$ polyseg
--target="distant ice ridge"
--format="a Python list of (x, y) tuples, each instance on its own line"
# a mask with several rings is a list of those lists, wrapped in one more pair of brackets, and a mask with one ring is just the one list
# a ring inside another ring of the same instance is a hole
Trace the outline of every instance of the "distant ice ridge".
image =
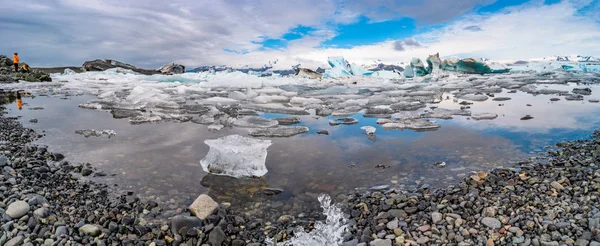
[(265, 175), (268, 171), (265, 164), (267, 155), (267, 149), (271, 144), (271, 140), (263, 140), (245, 137), (237, 135), (231, 135), (222, 138), (204, 141), (210, 148), (205, 158), (199, 161), (204, 171), (219, 175), (225, 175), (238, 178), (245, 177), (259, 177)]
[(315, 223), (313, 231), (305, 232), (303, 227), (299, 227), (294, 230), (294, 236), (291, 240), (281, 243), (275, 243), (271, 240), (267, 240), (267, 245), (272, 246), (337, 246), (342, 244), (344, 239), (344, 234), (347, 233), (348, 221), (339, 204), (331, 204), (331, 198), (327, 195), (321, 194), (318, 199), (323, 209), (323, 213), (326, 217), (325, 222), (319, 221)]

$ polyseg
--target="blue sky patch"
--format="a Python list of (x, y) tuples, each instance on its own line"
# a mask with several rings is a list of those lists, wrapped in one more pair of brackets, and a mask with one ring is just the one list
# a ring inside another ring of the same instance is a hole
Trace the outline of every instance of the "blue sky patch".
[(380, 22), (372, 22), (369, 18), (362, 16), (357, 23), (345, 25), (341, 25), (336, 28), (337, 36), (323, 43), (323, 46), (330, 47), (336, 47), (347, 48), (355, 46), (366, 45), (381, 42), (388, 40), (395, 40), (407, 38), (415, 34), (416, 29), (414, 20), (409, 18), (405, 18)]

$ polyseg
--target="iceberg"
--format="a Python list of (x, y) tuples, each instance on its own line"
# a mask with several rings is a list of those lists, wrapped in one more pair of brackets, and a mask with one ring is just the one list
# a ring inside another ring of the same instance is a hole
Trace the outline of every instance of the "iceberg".
[(454, 115), (465, 116), (471, 116), (471, 112), (467, 110), (463, 110), (459, 109), (453, 110), (440, 108), (436, 108), (432, 110), (427, 112), (426, 112), (421, 115), (422, 118), (429, 118), (448, 119), (452, 119), (453, 114)]
[(205, 158), (199, 161), (204, 171), (214, 174), (231, 176), (236, 178), (249, 177), (259, 177), (265, 175), (268, 171), (265, 164), (267, 155), (267, 148), (272, 144), (270, 140), (263, 140), (245, 137), (238, 135), (232, 135), (221, 138), (204, 141), (210, 148)]
[(305, 126), (278, 126), (280, 127), (272, 128), (257, 128), (251, 129), (249, 130), (249, 134), (250, 136), (259, 137), (289, 137), (308, 132), (309, 128)]
[(333, 78), (353, 76), (371, 76), (374, 71), (369, 71), (359, 66), (349, 64), (347, 60), (344, 59), (344, 57), (339, 56), (337, 57), (329, 57), (328, 62), (331, 67), (331, 69), (326, 70), (322, 77), (325, 78)]
[(428, 72), (420, 58), (413, 58), (410, 63), (411, 69), (412, 67), (416, 76), (424, 76), (428, 74)]
[(494, 68), (492, 68), (486, 63), (482, 59), (470, 58), (461, 59), (455, 58), (451, 58), (443, 61), (442, 64), (442, 70), (446, 71), (462, 73), (473, 74), (478, 74), (501, 73), (505, 73), (510, 71), (510, 69), (494, 62)]

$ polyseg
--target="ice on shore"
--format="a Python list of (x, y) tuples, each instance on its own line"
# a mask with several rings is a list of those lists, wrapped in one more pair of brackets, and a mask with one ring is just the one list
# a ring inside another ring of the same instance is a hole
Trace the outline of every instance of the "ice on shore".
[(231, 135), (222, 138), (204, 141), (210, 148), (206, 156), (200, 162), (203, 170), (209, 173), (220, 175), (225, 175), (238, 178), (247, 177), (259, 177), (265, 175), (268, 171), (265, 164), (267, 155), (267, 149), (271, 144), (271, 140), (264, 140), (245, 137), (237, 135)]
[(342, 211), (342, 207), (337, 204), (332, 204), (331, 198), (327, 195), (321, 194), (318, 199), (323, 209), (323, 213), (326, 217), (325, 221), (317, 221), (314, 225), (314, 229), (307, 233), (301, 226), (294, 230), (294, 237), (290, 240), (279, 244), (274, 243), (272, 239), (267, 239), (267, 245), (272, 246), (309, 246), (342, 245), (345, 233), (347, 233), (348, 222), (347, 217)]

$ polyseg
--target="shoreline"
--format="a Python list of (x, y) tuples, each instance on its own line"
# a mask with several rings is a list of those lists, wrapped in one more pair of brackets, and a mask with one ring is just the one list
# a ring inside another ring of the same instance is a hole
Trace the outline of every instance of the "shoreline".
[[(600, 241), (600, 214), (597, 204), (589, 203), (598, 199), (600, 175), (598, 165), (600, 133), (596, 132), (592, 139), (559, 143), (560, 149), (549, 153), (549, 164), (519, 163), (516, 169), (497, 169), (465, 179), (452, 188), (430, 191), (422, 186), (414, 193), (384, 187), (364, 193), (349, 194), (349, 199), (343, 205), (348, 218), (349, 233), (343, 234), (345, 245), (373, 246), (434, 244), (463, 245), (586, 245)], [(45, 147), (30, 145), (32, 141), (40, 137), (33, 130), (23, 128), (16, 118), (6, 118), (4, 106), (0, 106), (0, 123), (4, 139), (0, 139), (0, 155), (5, 154), (10, 160), (10, 165), (3, 164), (3, 180), (8, 189), (3, 191), (2, 215), (17, 200), (29, 203), (29, 210), (16, 220), (3, 215), (2, 221), (4, 232), (0, 237), (0, 244), (12, 245), (54, 243), (94, 243), (98, 245), (144, 243), (154, 245), (208, 242), (225, 241), (226, 245), (260, 245), (266, 238), (289, 239), (295, 234), (293, 230), (299, 223), (293, 217), (279, 223), (250, 220), (221, 207), (217, 213), (205, 221), (200, 221), (184, 212), (176, 218), (182, 226), (173, 226), (173, 220), (154, 220), (162, 210), (158, 204), (140, 200), (131, 194), (118, 195), (105, 185), (91, 181), (81, 182), (70, 171), (81, 172), (88, 167), (69, 164), (63, 161), (64, 156), (57, 153), (49, 153)], [(574, 215), (545, 213), (547, 204), (559, 204), (558, 209), (566, 210), (559, 200), (579, 198), (588, 196), (574, 211), (582, 211)], [(583, 156), (585, 165), (575, 161), (569, 166), (554, 161), (561, 151), (570, 155), (569, 160), (579, 160)], [(592, 175), (581, 177), (576, 174), (572, 182), (573, 170), (583, 170)], [(520, 194), (538, 199), (539, 203), (529, 204)], [(588, 186), (585, 193), (575, 188)], [(526, 205), (536, 209), (520, 210)], [(312, 222), (306, 222), (307, 228), (313, 227)], [(530, 183), (531, 179), (537, 177), (538, 181)], [(505, 206), (514, 202), (519, 206)], [(588, 206), (586, 211), (580, 206)]]

